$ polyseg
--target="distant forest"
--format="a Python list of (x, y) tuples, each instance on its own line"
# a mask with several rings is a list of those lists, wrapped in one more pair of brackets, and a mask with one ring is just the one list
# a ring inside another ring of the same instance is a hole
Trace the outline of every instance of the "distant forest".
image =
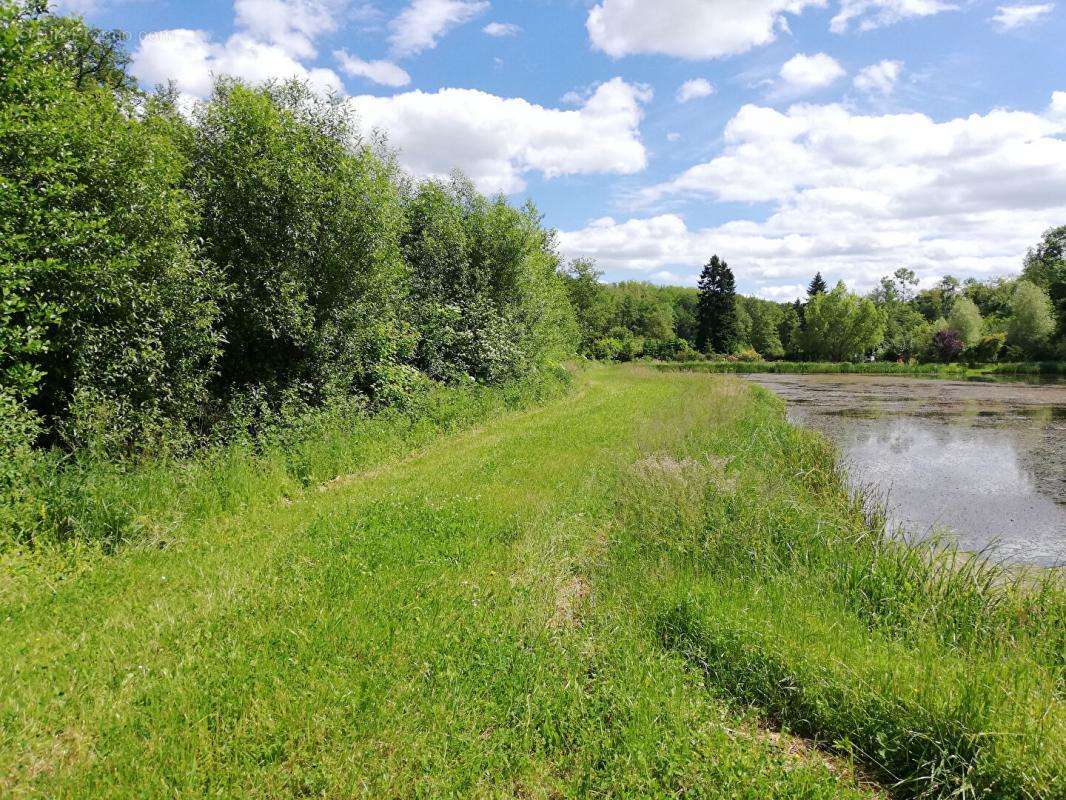
[(842, 282), (830, 288), (819, 272), (812, 277), (806, 296), (786, 304), (736, 294), (730, 268), (715, 256), (704, 268), (700, 290), (630, 281), (604, 285), (594, 263), (580, 260), (569, 265), (565, 278), (582, 330), (580, 348), (588, 357), (626, 361), (644, 357), (674, 360), (693, 360), (714, 355), (745, 360), (817, 360), (840, 361), (868, 359), (937, 362), (967, 361), (980, 362), (1066, 359), (1066, 225), (1049, 230), (1025, 257), (1021, 277), (959, 280), (948, 275), (931, 288), (919, 289), (915, 272), (904, 267), (881, 279), (876, 289), (862, 296), (849, 291)]

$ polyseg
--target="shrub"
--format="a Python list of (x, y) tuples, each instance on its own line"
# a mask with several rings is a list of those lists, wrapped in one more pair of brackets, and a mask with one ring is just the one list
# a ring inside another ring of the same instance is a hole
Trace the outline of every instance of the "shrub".
[(1004, 346), (1006, 338), (1006, 333), (1000, 332), (982, 337), (978, 343), (967, 351), (968, 360), (975, 363), (986, 363), (995, 362)]
[(115, 88), (121, 65), (107, 59), (113, 48), (101, 47), (89, 54), (103, 60), (75, 73), (68, 54), (98, 36), (78, 21), (50, 18), (38, 7), (20, 12), (18, 3), (0, 3), (0, 56), (6, 76), (0, 83), (0, 173), (5, 177), (0, 199), (0, 274), (3, 285), (4, 340), (1, 394), (22, 399), (41, 417), (46, 438), (74, 445), (83, 444), (98, 415), (106, 419), (116, 446), (175, 440), (200, 413), (218, 345), (214, 322), (221, 287), (214, 271), (195, 248), (195, 208), (180, 187), (187, 166), (170, 120), (151, 104), (136, 110), (132, 94)]
[(405, 279), (399, 239), (404, 224), (393, 164), (355, 136), (352, 121), (339, 101), (321, 98), (305, 85), (293, 82), (255, 90), (225, 80), (217, 85), (213, 100), (201, 110), (194, 134), (192, 192), (203, 208), (202, 234), (209, 257), (219, 266), (230, 289), (222, 306), (221, 327), (225, 338), (215, 389), (222, 402), (252, 390), (276, 407), (294, 391), (309, 405), (354, 393), (371, 396), (381, 366), (401, 362), (408, 341), (398, 315)]
[(934, 334), (932, 342), (934, 350), (940, 360), (946, 363), (954, 361), (963, 350), (964, 345), (958, 333), (948, 328), (939, 330)]
[(458, 177), (448, 184), (431, 180), (419, 186), (406, 201), (407, 228), (403, 236), (403, 254), (410, 270), (412, 317), (419, 336), (414, 362), (433, 378), (449, 381), (472, 378), (493, 381), (524, 375), (553, 356), (572, 351), (578, 337), (576, 321), (558, 267), (550, 234), (543, 230), (535, 208), (512, 209), (502, 198), (487, 201), (466, 181)]

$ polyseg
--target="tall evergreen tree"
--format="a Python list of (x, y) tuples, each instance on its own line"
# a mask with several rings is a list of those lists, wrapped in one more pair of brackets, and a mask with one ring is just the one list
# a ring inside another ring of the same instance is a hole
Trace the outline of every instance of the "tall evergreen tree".
[(700, 294), (697, 309), (697, 348), (702, 352), (730, 353), (736, 345), (738, 327), (736, 302), (735, 280), (733, 274), (726, 263), (715, 254), (703, 269), (699, 283)]
[(817, 272), (815, 276), (812, 280), (808, 288), (808, 296), (813, 298), (814, 296), (827, 293), (828, 287), (820, 272)]

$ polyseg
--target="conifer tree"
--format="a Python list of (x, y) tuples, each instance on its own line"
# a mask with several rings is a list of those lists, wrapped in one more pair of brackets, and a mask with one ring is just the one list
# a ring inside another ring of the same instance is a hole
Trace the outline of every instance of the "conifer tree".
[(818, 271), (808, 287), (808, 296), (813, 297), (819, 294), (826, 294), (829, 286)]
[(702, 352), (730, 353), (736, 345), (738, 327), (736, 305), (735, 278), (726, 263), (715, 254), (703, 269), (699, 283), (700, 294), (697, 309), (697, 348)]

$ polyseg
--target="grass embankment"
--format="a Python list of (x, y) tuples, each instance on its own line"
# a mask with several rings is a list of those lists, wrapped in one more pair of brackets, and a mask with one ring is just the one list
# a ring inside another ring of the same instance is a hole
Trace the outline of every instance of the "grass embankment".
[(959, 364), (900, 364), (892, 362), (798, 362), (776, 361), (740, 362), (720, 361), (694, 361), (690, 362), (663, 362), (655, 364), (659, 369), (727, 374), (773, 373), (778, 374), (858, 374), (922, 376), (948, 378), (979, 378), (983, 376), (1066, 376), (1066, 362), (1003, 363), (975, 365)]
[[(778, 400), (730, 377), (594, 366), (567, 393), (528, 410), (458, 416), (481, 426), (335, 460), (359, 469), (338, 479), (294, 483), (273, 503), (263, 483), (255, 503), (178, 519), (161, 547), (130, 546), (46, 581), (5, 574), (0, 635), (0, 795), (57, 797), (202, 796), (602, 796), (805, 797), (933, 796), (1058, 797), (1063, 794), (1063, 598), (1060, 588), (1021, 589), (972, 560), (947, 570), (942, 559), (885, 542), (846, 493), (825, 442), (785, 424)], [(11, 564), (34, 564), (35, 554), (9, 555)], [(855, 779), (852, 760), (880, 784)], [(366, 450), (359, 437), (335, 449)]]

